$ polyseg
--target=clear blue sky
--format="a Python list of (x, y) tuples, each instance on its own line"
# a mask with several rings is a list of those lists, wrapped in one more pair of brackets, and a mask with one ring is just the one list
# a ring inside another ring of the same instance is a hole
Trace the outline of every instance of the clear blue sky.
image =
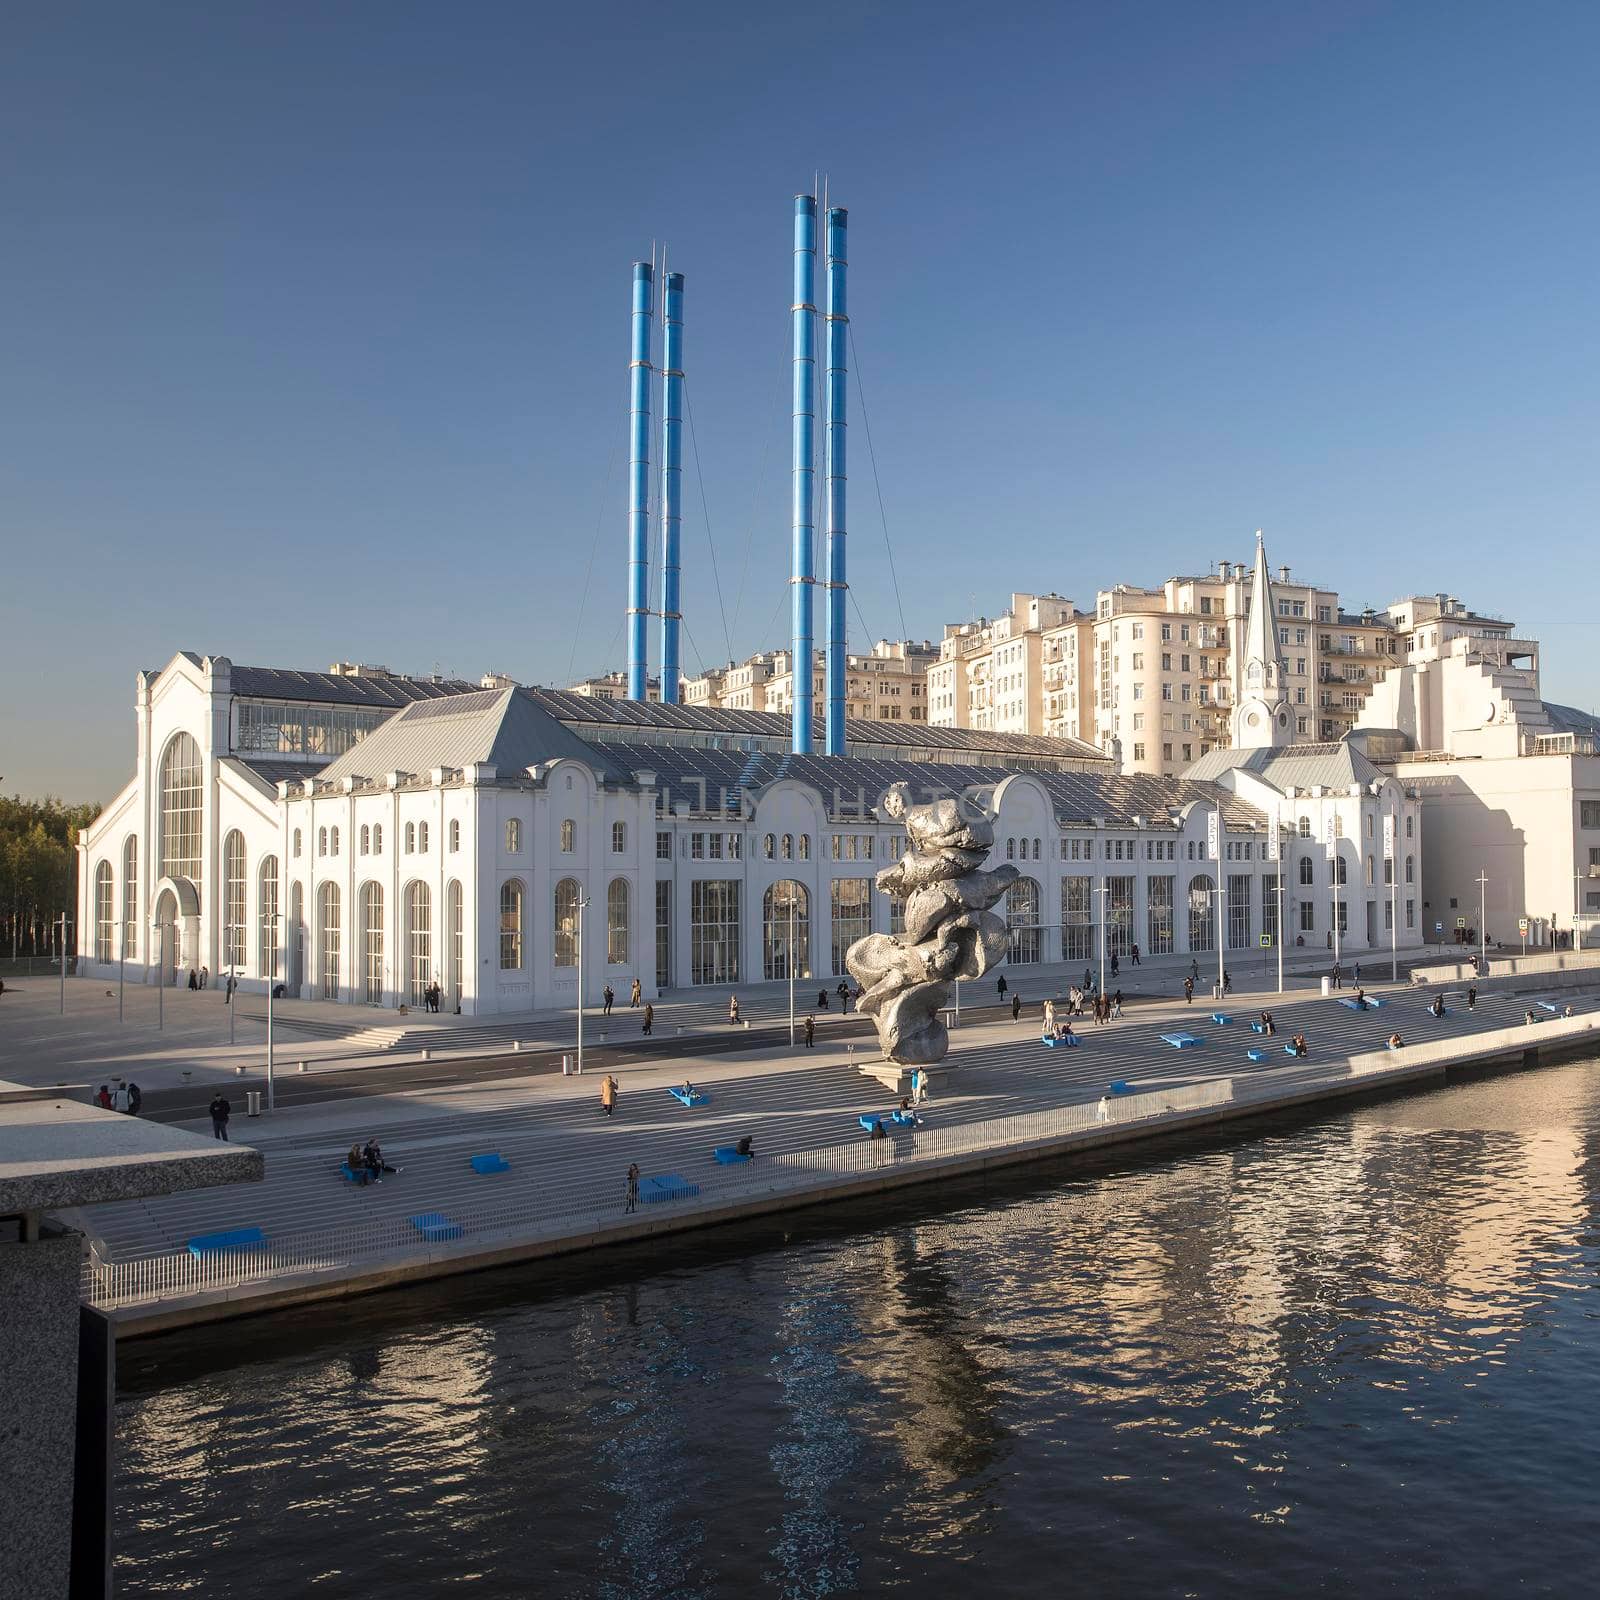
[[(871, 5), (75, 4), (12, 7), (0, 60), (0, 666), (0, 769), (6, 789), (108, 799), (132, 766), (132, 674), (183, 649), (319, 670), (336, 658), (548, 682), (622, 663), (628, 263), (662, 239), (686, 277), (686, 368), (724, 603), (719, 609), (691, 455), (685, 580), (689, 670), (733, 653), (781, 642), (785, 629), (790, 198), (820, 169), (851, 214), (852, 312), (907, 629), (921, 637), (1024, 588), (1073, 596), (1249, 554), (1253, 529), (1267, 529), (1270, 555), (1361, 605), (1443, 587), (1546, 640), (1546, 697), (1593, 705), (1600, 295), (1600, 9), (1590, 4)], [(873, 634), (902, 631), (857, 410), (851, 524), (854, 595)]]

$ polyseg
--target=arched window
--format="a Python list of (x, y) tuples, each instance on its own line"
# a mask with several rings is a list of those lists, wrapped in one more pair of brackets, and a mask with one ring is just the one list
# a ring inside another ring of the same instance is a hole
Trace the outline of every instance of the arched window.
[(231, 971), (242, 969), (246, 963), (246, 866), (245, 843), (241, 832), (234, 828), (225, 837), (223, 851), (223, 921), (222, 964)]
[(370, 881), (361, 889), (361, 963), (363, 978), (363, 999), (370, 1004), (381, 1004), (383, 999), (384, 931), (384, 889), (381, 883)]
[(1311, 820), (1309, 814), (1298, 816), (1298, 831), (1299, 837), (1307, 839), (1311, 838)]
[(1019, 877), (1013, 881), (1006, 893), (1006, 921), (1011, 934), (1008, 959), (1014, 963), (1037, 963), (1040, 959), (1040, 890), (1037, 881), (1029, 877)]
[(359, 853), (363, 856), (370, 854), (371, 833), (369, 825), (363, 824), (360, 829), (359, 840)]
[(554, 892), (553, 924), (554, 942), (554, 964), (558, 967), (574, 967), (577, 962), (577, 930), (579, 887), (575, 880), (566, 877), (556, 884)]
[(331, 830), (330, 853), (335, 857), (339, 856), (340, 840), (340, 829), (335, 825)]
[(279, 976), (278, 958), (279, 938), (278, 918), (279, 902), (279, 882), (278, 859), (275, 855), (263, 858), (258, 871), (258, 971), (265, 979), (274, 980)]
[(505, 846), (507, 853), (512, 854), (520, 853), (522, 840), (521, 820), (516, 818), (508, 818), (505, 823)]
[(1311, 886), (1314, 882), (1314, 863), (1312, 857), (1304, 856), (1299, 859), (1299, 883), (1304, 886)]
[(793, 859), (793, 837), (786, 833), (780, 840), (780, 858), (786, 860)]
[(1365, 858), (1365, 882), (1367, 886), (1371, 886), (1375, 883), (1374, 872), (1374, 859), (1372, 855), (1368, 854)]
[(427, 821), (423, 821), (418, 824), (418, 847), (419, 853), (427, 853), (429, 846), (429, 825)]
[(1408, 884), (1414, 883), (1414, 856), (1409, 854), (1405, 857), (1404, 870), (1404, 881)]
[(317, 907), (317, 939), (320, 967), (320, 991), (322, 999), (337, 1000), (339, 995), (340, 936), (341, 932), (339, 891), (337, 883), (326, 879), (319, 888)]
[(520, 880), (512, 879), (503, 884), (500, 893), (500, 919), (499, 966), (502, 971), (518, 971), (522, 965), (523, 942), (524, 886)]
[(382, 855), (383, 828), (381, 824), (374, 824), (372, 830), (372, 853), (376, 855)]
[(560, 852), (569, 854), (575, 852), (575, 822), (571, 819), (564, 819), (560, 826)]
[(103, 964), (113, 960), (114, 887), (112, 866), (109, 861), (103, 860), (96, 867), (94, 879), (95, 959)]
[(414, 853), (416, 845), (416, 831), (414, 822), (407, 822), (405, 826), (404, 839), (404, 847), (405, 853)]
[(809, 978), (812, 974), (809, 945), (809, 895), (805, 886), (793, 880), (780, 880), (766, 890), (763, 900), (763, 973), (768, 980), (787, 980), (792, 975), (797, 978)]
[(464, 972), (463, 953), (464, 932), (462, 887), (459, 880), (452, 880), (447, 887), (447, 925), (450, 996), (453, 1004), (459, 1007)]
[(324, 826), (318, 830), (318, 857), (325, 857), (328, 853), (328, 829)]
[(407, 991), (411, 1004), (422, 1004), (431, 978), (431, 895), (427, 884), (415, 879), (406, 890), (406, 915), (408, 982)]
[(289, 937), (286, 941), (286, 959), (288, 967), (289, 988), (297, 993), (305, 982), (305, 925), (302, 883), (296, 881), (291, 884), (290, 899)]
[(160, 874), (165, 877), (189, 879), (199, 890), (201, 871), (202, 772), (199, 748), (192, 735), (180, 731), (169, 743), (161, 763), (159, 784), (161, 823)]
[(448, 847), (451, 852), (459, 852), (460, 844), (460, 824), (459, 819), (451, 819), (449, 826)]
[(613, 853), (621, 854), (625, 852), (626, 846), (626, 824), (620, 821), (612, 823), (611, 836), (611, 848)]
[(775, 834), (769, 833), (764, 836), (763, 847), (763, 857), (769, 860), (774, 859), (776, 846)]
[(1338, 856), (1328, 862), (1330, 883), (1336, 881), (1341, 886), (1348, 884), (1348, 863), (1342, 855)]
[(121, 931), (125, 956), (137, 957), (141, 919), (139, 907), (138, 880), (138, 839), (130, 835), (125, 842), (123, 854), (123, 927)]
[(1015, 841), (1014, 837), (1008, 837), (1006, 843), (1006, 859), (1009, 861), (1015, 861)]
[(629, 884), (624, 878), (614, 878), (607, 887), (607, 963), (614, 965), (626, 965), (629, 959)]
[(1208, 874), (1198, 874), (1191, 879), (1188, 892), (1189, 906), (1189, 947), (1192, 952), (1212, 951), (1215, 947), (1214, 911), (1210, 901), (1216, 885)]
[(1036, 836), (1033, 841), (1033, 858), (1036, 862), (1041, 859), (1041, 840)]
[(302, 834), (300, 828), (295, 828), (292, 835), (292, 856), (298, 860), (302, 854)]
[(811, 843), (809, 834), (800, 834), (797, 840), (797, 854), (799, 860), (809, 860), (811, 853)]

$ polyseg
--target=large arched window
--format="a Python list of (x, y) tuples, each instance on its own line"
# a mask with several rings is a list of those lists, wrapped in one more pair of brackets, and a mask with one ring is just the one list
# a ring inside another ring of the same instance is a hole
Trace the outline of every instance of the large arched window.
[(624, 878), (614, 878), (607, 887), (607, 963), (614, 965), (626, 965), (629, 959), (629, 884)]
[(161, 825), (159, 862), (161, 876), (189, 879), (199, 891), (201, 874), (202, 769), (199, 747), (190, 733), (180, 732), (170, 741), (162, 759), (159, 782)]
[(363, 978), (363, 999), (370, 1004), (381, 1004), (383, 999), (384, 929), (384, 890), (381, 883), (370, 881), (362, 887), (360, 902), (361, 962)]
[(1414, 855), (1409, 854), (1405, 856), (1404, 869), (1404, 881), (1408, 884), (1414, 883), (1415, 865)]
[(458, 1007), (460, 1002), (464, 972), (464, 933), (462, 884), (457, 880), (452, 880), (447, 887), (447, 927), (449, 972), (448, 979), (451, 1001)]
[(1037, 963), (1040, 959), (1040, 890), (1037, 881), (1029, 877), (1020, 877), (1013, 881), (1006, 893), (1006, 921), (1011, 934), (1008, 960), (1014, 963)]
[(302, 885), (298, 880), (291, 884), (290, 902), (289, 932), (285, 943), (289, 989), (298, 992), (305, 983), (305, 923)]
[(317, 900), (317, 946), (319, 954), (320, 994), (323, 999), (336, 1000), (339, 996), (339, 974), (341, 929), (339, 888), (336, 882), (327, 879), (320, 887)]
[(1214, 931), (1214, 914), (1210, 898), (1216, 887), (1208, 874), (1198, 874), (1191, 879), (1188, 892), (1189, 906), (1189, 947), (1192, 952), (1210, 951), (1215, 948)]
[(503, 884), (500, 893), (500, 923), (499, 966), (502, 971), (520, 970), (523, 963), (524, 885), (519, 879), (512, 879)]
[(244, 838), (241, 831), (234, 829), (226, 835), (223, 848), (223, 916), (222, 965), (230, 971), (242, 970), (246, 963), (246, 866)]
[(413, 881), (406, 890), (406, 908), (408, 993), (411, 1004), (422, 1004), (431, 978), (431, 895), (428, 885), (420, 881)]
[(766, 890), (763, 900), (763, 972), (767, 979), (809, 978), (812, 974), (809, 944), (809, 895), (805, 886), (793, 880), (780, 880)]
[(278, 978), (278, 953), (280, 941), (278, 923), (279, 901), (279, 881), (278, 860), (276, 856), (267, 856), (262, 860), (258, 874), (258, 925), (259, 931), (258, 972), (269, 981)]
[(566, 877), (555, 885), (553, 910), (554, 964), (558, 967), (571, 967), (577, 964), (577, 929), (579, 886), (575, 880)]
[(123, 926), (121, 932), (125, 955), (136, 958), (141, 919), (138, 886), (138, 839), (130, 835), (125, 842), (123, 853)]
[(95, 960), (108, 964), (113, 958), (114, 888), (112, 867), (109, 861), (103, 860), (96, 867), (94, 879), (94, 928)]

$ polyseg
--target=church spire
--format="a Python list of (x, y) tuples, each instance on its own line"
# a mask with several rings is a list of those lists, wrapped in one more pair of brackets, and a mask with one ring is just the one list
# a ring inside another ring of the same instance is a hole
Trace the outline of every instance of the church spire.
[(1231, 732), (1235, 748), (1275, 748), (1293, 743), (1293, 722), (1287, 699), (1286, 670), (1279, 643), (1262, 532), (1258, 529), (1255, 562), (1242, 652), (1244, 660)]

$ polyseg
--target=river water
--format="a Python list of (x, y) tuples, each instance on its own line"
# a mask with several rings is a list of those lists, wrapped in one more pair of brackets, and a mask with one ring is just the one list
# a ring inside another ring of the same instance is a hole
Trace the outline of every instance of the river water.
[(1037, 1168), (988, 1184), (814, 1213), (577, 1265), (539, 1266), (136, 1344), (123, 1351), (116, 1496), (118, 1594), (229, 1597), (591, 1596), (659, 1600), (751, 1595), (1254, 1596), (1590, 1595), (1600, 1590), (1600, 1292), (1600, 1062), (1478, 1082), (1083, 1169)]

